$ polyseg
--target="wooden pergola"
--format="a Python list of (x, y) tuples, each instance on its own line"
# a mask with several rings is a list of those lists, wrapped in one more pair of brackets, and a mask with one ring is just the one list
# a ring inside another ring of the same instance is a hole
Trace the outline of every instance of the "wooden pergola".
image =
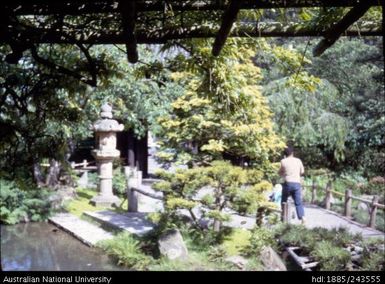
[[(138, 59), (137, 44), (161, 44), (174, 40), (193, 38), (215, 38), (212, 49), (212, 54), (218, 56), (228, 37), (324, 37), (313, 51), (314, 56), (319, 56), (341, 36), (377, 36), (382, 35), (382, 23), (373, 21), (358, 21), (372, 6), (384, 6), (384, 0), (240, 0), (190, 0), (186, 1), (168, 0), (65, 0), (58, 1), (45, 0), (1, 0), (0, 5), (0, 44), (9, 44), (16, 55), (34, 44), (46, 43), (69, 44), (126, 44), (128, 61), (135, 63)], [(330, 8), (335, 7), (345, 7), (351, 9), (327, 27), (323, 25), (308, 25), (296, 22), (273, 22), (268, 19), (246, 20), (239, 16), (243, 10), (283, 9), (316, 8), (318, 7)]]

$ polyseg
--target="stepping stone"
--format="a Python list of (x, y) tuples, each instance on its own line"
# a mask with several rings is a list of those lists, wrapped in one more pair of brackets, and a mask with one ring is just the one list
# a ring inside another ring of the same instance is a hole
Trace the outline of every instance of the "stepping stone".
[(99, 241), (105, 240), (113, 238), (112, 234), (102, 229), (95, 225), (83, 220), (76, 216), (68, 213), (59, 213), (54, 216), (49, 218), (49, 221), (58, 227), (69, 233), (84, 243), (90, 246), (94, 246)]
[(146, 219), (147, 214), (140, 212), (133, 213), (129, 212), (121, 214), (111, 211), (99, 211), (95, 212), (84, 212), (85, 215), (90, 217), (99, 222), (107, 225), (119, 230), (124, 231), (140, 236), (144, 235), (151, 231), (155, 228), (155, 225)]

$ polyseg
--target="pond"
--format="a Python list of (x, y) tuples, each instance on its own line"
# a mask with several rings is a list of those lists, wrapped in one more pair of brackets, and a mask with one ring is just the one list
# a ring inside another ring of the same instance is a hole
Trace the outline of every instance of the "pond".
[(118, 270), (125, 270), (121, 267), (115, 265), (112, 259), (104, 254), (100, 249), (88, 247), (78, 240), (49, 223), (40, 222), (38, 223), (26, 223), (9, 226), (1, 225), (1, 263), (4, 271), (95, 271)]

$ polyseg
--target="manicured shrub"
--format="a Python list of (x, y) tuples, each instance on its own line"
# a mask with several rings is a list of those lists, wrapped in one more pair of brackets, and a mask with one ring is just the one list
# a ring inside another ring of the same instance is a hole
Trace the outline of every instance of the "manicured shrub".
[(320, 264), (320, 270), (332, 271), (345, 270), (345, 269), (351, 258), (350, 252), (338, 246), (334, 242), (323, 240), (318, 243), (315, 246), (311, 253), (311, 254)]

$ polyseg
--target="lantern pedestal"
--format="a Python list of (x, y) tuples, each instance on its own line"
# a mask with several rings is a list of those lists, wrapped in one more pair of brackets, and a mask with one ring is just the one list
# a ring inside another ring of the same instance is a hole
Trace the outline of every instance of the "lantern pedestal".
[(112, 119), (112, 110), (110, 106), (106, 105), (102, 106), (101, 119), (94, 123), (93, 128), (96, 134), (96, 140), (98, 147), (98, 149), (92, 151), (92, 155), (95, 157), (98, 167), (99, 181), (98, 186), (99, 194), (93, 198), (90, 203), (95, 206), (99, 206), (108, 207), (113, 205), (118, 206), (120, 201), (118, 197), (113, 194), (112, 186), (113, 170), (113, 160), (120, 157), (120, 151), (116, 150), (116, 132), (123, 130), (123, 125)]

